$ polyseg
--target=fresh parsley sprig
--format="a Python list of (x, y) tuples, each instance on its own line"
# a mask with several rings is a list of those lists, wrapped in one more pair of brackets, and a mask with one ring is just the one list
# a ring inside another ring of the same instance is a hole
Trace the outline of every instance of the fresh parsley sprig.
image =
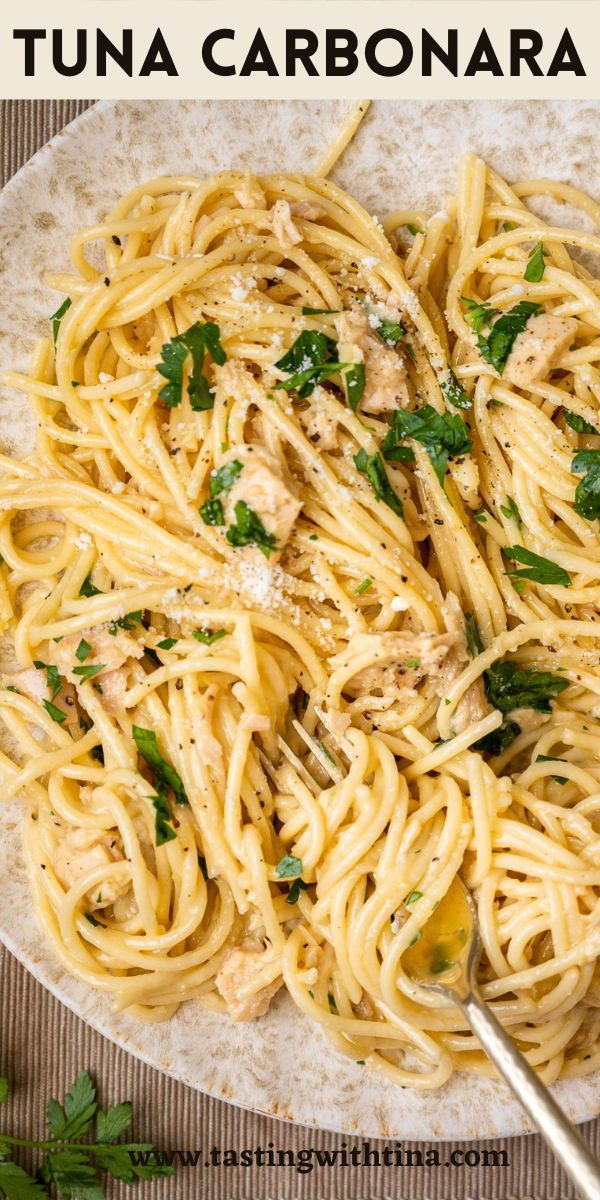
[(476, 657), (484, 651), (484, 647), (482, 642), (478, 623), (473, 613), (467, 613), (465, 616), (465, 634), (468, 651), (472, 658)]
[(173, 792), (178, 803), (187, 804), (188, 800), (182, 780), (173, 766), (164, 758), (159, 749), (155, 731), (132, 725), (132, 735), (139, 753), (151, 770), (158, 781), (165, 789), (170, 788)]
[(507, 495), (506, 500), (506, 504), (500, 506), (500, 511), (508, 520), (513, 519), (520, 530), (522, 525), (522, 521), (519, 508), (512, 496)]
[(600, 450), (581, 450), (573, 457), (571, 465), (571, 472), (584, 475), (576, 489), (574, 501), (575, 512), (589, 520), (593, 520), (600, 517)]
[[(539, 313), (542, 309), (539, 304), (529, 301), (522, 301), (509, 310), (502, 311), (493, 307), (488, 302), (477, 302), (463, 296), (462, 298), (467, 307), (464, 318), (478, 336), (477, 345), (482, 358), (497, 370), (498, 374), (502, 375), (514, 343), (519, 333), (523, 332), (530, 317)], [(485, 328), (490, 329), (486, 337), (482, 332)]]
[(403, 517), (404, 513), (402, 502), (393, 489), (389, 481), (384, 463), (380, 454), (376, 453), (370, 456), (366, 452), (362, 446), (353, 459), (358, 471), (366, 476), (378, 500), (383, 501), (398, 517)]
[(227, 492), (233, 487), (243, 469), (243, 464), (237, 460), (233, 460), (211, 472), (209, 479), (209, 485), (210, 499), (205, 500), (200, 507), (200, 514), (205, 524), (214, 526), (223, 525), (225, 521), (222, 503), (218, 498), (222, 493)]
[(449, 365), (447, 378), (441, 384), (441, 390), (447, 400), (455, 407), (462, 409), (466, 409), (472, 406), (472, 400), (462, 387), (453, 369)]
[(387, 345), (394, 348), (406, 333), (406, 327), (400, 322), (383, 319), (375, 325), (374, 330), (378, 337)]
[(332, 339), (318, 330), (304, 330), (298, 337), (289, 349), (274, 365), (279, 369), (289, 375), (288, 379), (279, 382), (275, 387), (288, 391), (296, 391), (299, 398), (306, 398), (311, 395), (317, 384), (339, 373), (347, 364), (340, 363), (337, 358), (337, 343)]
[(598, 435), (600, 431), (579, 414), (563, 407), (562, 412), (567, 425), (576, 432), (581, 434)]
[(505, 718), (499, 728), (486, 735), (474, 743), (474, 748), (489, 753), (490, 755), (497, 756), (507, 749), (521, 732), (520, 726), (514, 721), (508, 718)]
[(235, 521), (228, 528), (226, 534), (227, 541), (232, 545), (238, 547), (249, 545), (256, 545), (265, 557), (269, 558), (272, 551), (277, 548), (277, 540), (274, 534), (269, 532), (256, 512), (243, 499), (236, 502), (234, 511)]
[(51, 317), (53, 341), (54, 347), (56, 347), (62, 319), (72, 304), (71, 298), (67, 297)]
[(192, 637), (197, 641), (207, 646), (211, 646), (217, 641), (226, 636), (226, 630), (223, 628), (214, 631), (209, 628), (197, 629), (192, 631)]
[(524, 547), (518, 545), (505, 548), (503, 552), (510, 560), (525, 564), (522, 569), (511, 569), (506, 573), (513, 579), (525, 579), (544, 585), (554, 585), (568, 587), (572, 586), (572, 581), (567, 571), (552, 561), (531, 551)]
[(47, 664), (40, 660), (34, 660), (34, 667), (38, 670), (45, 670), (47, 677), (47, 683), (51, 693), (51, 700), (54, 700), (57, 695), (61, 692), (63, 683), (56, 666)]
[(162, 346), (161, 359), (156, 369), (168, 382), (159, 393), (159, 397), (168, 408), (176, 407), (181, 404), (183, 395), (184, 368), (189, 355), (191, 355), (193, 367), (188, 383), (188, 394), (193, 411), (205, 411), (214, 408), (214, 396), (202, 371), (206, 351), (218, 365), (223, 365), (228, 358), (221, 343), (219, 326), (212, 322), (197, 322), (187, 330)]
[(477, 340), (478, 349), (483, 359), (497, 370), (498, 374), (502, 375), (514, 343), (519, 333), (523, 332), (530, 317), (539, 313), (542, 307), (538, 304), (530, 301), (522, 301), (511, 309), (502, 313), (494, 322), (487, 337), (480, 333)]
[[(80, 1072), (62, 1103), (52, 1098), (48, 1103), (46, 1113), (49, 1137), (39, 1140), (13, 1137), (0, 1132), (0, 1194), (10, 1200), (48, 1200), (51, 1188), (56, 1189), (63, 1200), (104, 1200), (104, 1192), (98, 1177), (100, 1171), (126, 1183), (173, 1175), (173, 1168), (156, 1161), (152, 1143), (120, 1143), (116, 1140), (128, 1129), (132, 1116), (132, 1105), (128, 1101), (109, 1107), (105, 1112), (99, 1109), (95, 1086), (87, 1072)], [(16, 1147), (43, 1153), (42, 1161), (35, 1177), (27, 1173), (11, 1156)], [(0, 1077), (0, 1102), (6, 1101), (9, 1093), (8, 1079)]]
[(172, 819), (168, 799), (166, 792), (159, 787), (156, 793), (149, 797), (155, 810), (155, 839), (157, 847), (175, 839), (177, 835), (171, 823)]
[(542, 242), (538, 242), (529, 255), (527, 265), (524, 274), (525, 281), (535, 283), (540, 282), (544, 276), (545, 270), (545, 252)]
[(529, 668), (519, 668), (515, 662), (510, 660), (494, 662), (484, 673), (485, 690), (491, 704), (505, 714), (517, 708), (528, 708), (545, 713), (551, 713), (551, 701), (569, 686), (569, 681), (550, 672), (544, 671), (539, 672)]
[(446, 412), (439, 414), (430, 404), (413, 411), (399, 409), (395, 410), (392, 417), (392, 424), (382, 443), (381, 447), (384, 458), (392, 461), (396, 460), (400, 442), (407, 438), (411, 438), (424, 446), (440, 483), (443, 487), (448, 460), (470, 452), (471, 446), (468, 427), (459, 415)]

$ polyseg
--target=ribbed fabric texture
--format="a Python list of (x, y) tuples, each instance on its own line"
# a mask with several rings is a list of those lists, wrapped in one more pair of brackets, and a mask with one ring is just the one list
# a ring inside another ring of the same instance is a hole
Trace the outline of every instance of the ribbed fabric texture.
[[(301, 1175), (294, 1166), (204, 1166), (213, 1146), (224, 1152), (273, 1148), (294, 1153), (313, 1147), (323, 1152), (362, 1146), (362, 1139), (312, 1131), (252, 1114), (201, 1095), (142, 1064), (101, 1037), (46, 992), (7, 951), (0, 947), (0, 1073), (10, 1076), (12, 1096), (0, 1112), (0, 1130), (15, 1136), (42, 1137), (46, 1102), (52, 1095), (60, 1099), (81, 1069), (91, 1071), (105, 1105), (129, 1098), (134, 1104), (133, 1137), (153, 1141), (160, 1149), (202, 1150), (198, 1167), (178, 1167), (175, 1178), (136, 1184), (133, 1191), (118, 1183), (107, 1184), (109, 1200), (194, 1200), (201, 1196), (211, 1200), (422, 1200), (528, 1200), (572, 1200), (575, 1194), (539, 1137), (447, 1145), (433, 1142), (443, 1164), (439, 1167), (319, 1166)], [(88, 106), (88, 101), (1, 101), (0, 105), (0, 140), (3, 184), (43, 144)], [(507, 1151), (509, 1166), (444, 1167), (451, 1149)], [(582, 1127), (596, 1154), (600, 1156), (600, 1120)], [(388, 1144), (393, 1150), (399, 1143), (372, 1142), (369, 1148), (381, 1151)], [(405, 1154), (408, 1150), (427, 1149), (416, 1143), (401, 1143)]]
[(93, 102), (87, 100), (45, 100), (41, 101), (0, 101), (0, 135), (2, 187), (27, 160), (56, 133), (77, 116)]

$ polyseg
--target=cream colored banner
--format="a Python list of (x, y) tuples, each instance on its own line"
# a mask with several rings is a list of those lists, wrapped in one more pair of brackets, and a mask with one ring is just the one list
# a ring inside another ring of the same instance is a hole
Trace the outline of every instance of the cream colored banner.
[(3, 97), (130, 97), (134, 98), (271, 97), (475, 97), (598, 97), (599, 91), (600, 0), (455, 0), (403, 0), (228, 0), (52, 0), (30, 0), (16, 5), (4, 0), (0, 14), (0, 82)]

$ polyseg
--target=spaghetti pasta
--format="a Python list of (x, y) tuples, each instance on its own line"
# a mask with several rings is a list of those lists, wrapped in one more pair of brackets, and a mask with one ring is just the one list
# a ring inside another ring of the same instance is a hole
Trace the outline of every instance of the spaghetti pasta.
[(598, 235), (543, 222), (527, 203), (547, 195), (599, 223), (600, 207), (572, 187), (542, 179), (510, 186), (472, 154), (461, 166), (458, 195), (430, 219), (421, 210), (397, 210), (382, 225), (325, 176), (357, 125), (364, 104), (311, 177), (224, 172), (204, 181), (185, 175), (143, 183), (71, 243), (73, 271), (48, 280), (67, 296), (27, 375), (8, 374), (7, 384), (26, 393), (39, 421), (35, 454), (21, 462), (0, 458), (0, 615), (7, 645), (1, 694), (3, 803), (26, 802), (24, 842), (39, 918), (65, 968), (143, 1020), (165, 1020), (186, 1000), (244, 1019), (262, 1016), (282, 985), (301, 1011), (324, 1027), (338, 1051), (412, 1088), (438, 1088), (455, 1069), (486, 1073), (489, 1065), (457, 1010), (409, 977), (402, 957), (459, 872), (476, 899), (484, 944), (482, 993), (547, 1082), (598, 1068), (600, 681), (598, 635), (600, 476), (600, 287), (579, 252), (600, 253)]

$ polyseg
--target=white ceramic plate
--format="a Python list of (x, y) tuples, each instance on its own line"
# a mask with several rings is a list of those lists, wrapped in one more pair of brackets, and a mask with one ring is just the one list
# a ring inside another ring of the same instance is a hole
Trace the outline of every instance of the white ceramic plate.
[[(64, 1003), (103, 1034), (153, 1066), (205, 1092), (260, 1112), (335, 1131), (401, 1139), (478, 1138), (522, 1133), (528, 1128), (520, 1107), (499, 1083), (456, 1075), (442, 1091), (431, 1094), (399, 1089), (335, 1053), (320, 1030), (295, 1012), (284, 996), (275, 1001), (267, 1017), (251, 1025), (236, 1025), (218, 1014), (205, 1013), (192, 1003), (183, 1006), (170, 1023), (148, 1026), (111, 1012), (105, 998), (65, 974), (45, 944), (36, 922), (21, 850), (18, 805), (0, 805), (0, 938), (27, 968)], [(25, 367), (36, 336), (46, 331), (57, 300), (40, 281), (44, 269), (65, 267), (70, 233), (97, 220), (125, 190), (154, 175), (189, 172), (202, 176), (224, 167), (308, 171), (346, 113), (346, 102), (103, 102), (71, 124), (18, 173), (0, 197), (0, 367)], [(334, 176), (375, 214), (410, 204), (434, 211), (454, 187), (460, 154), (471, 147), (509, 178), (548, 175), (598, 190), (595, 174), (600, 131), (599, 103), (376, 102)], [(20, 397), (4, 394), (0, 400), (1, 449), (22, 455), (32, 443), (32, 421)], [(557, 1085), (556, 1095), (572, 1118), (581, 1121), (599, 1112), (600, 1076)]]

